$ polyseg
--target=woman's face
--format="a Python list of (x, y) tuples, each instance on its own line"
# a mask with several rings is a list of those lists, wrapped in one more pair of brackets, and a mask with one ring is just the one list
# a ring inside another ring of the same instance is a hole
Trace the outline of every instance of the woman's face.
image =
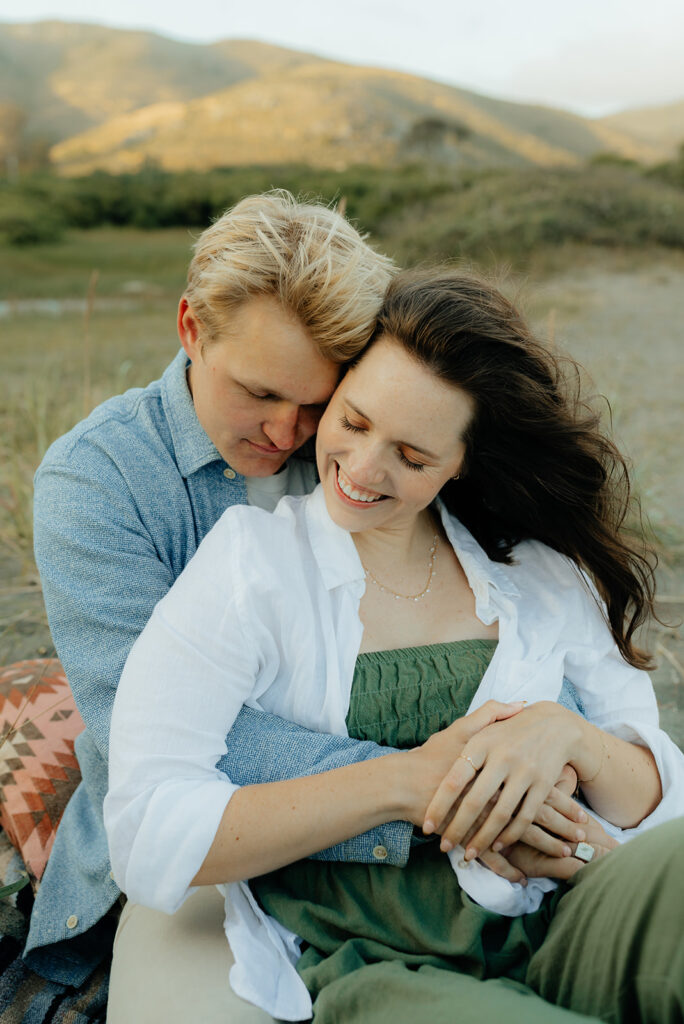
[(347, 373), (333, 395), (319, 425), (316, 446), (318, 468), (330, 517), (339, 525), (352, 532), (378, 528), (411, 526), (419, 512), (428, 506), (446, 482), (459, 472), (465, 453), (464, 434), (475, 410), (473, 401), (467, 393), (441, 380), (407, 353), (397, 341), (385, 335), (376, 342), (358, 364)]

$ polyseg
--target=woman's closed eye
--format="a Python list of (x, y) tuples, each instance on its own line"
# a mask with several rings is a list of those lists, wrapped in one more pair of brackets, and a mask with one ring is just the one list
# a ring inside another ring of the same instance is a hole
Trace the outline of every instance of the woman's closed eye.
[(405, 454), (401, 451), (399, 451), (399, 458), (403, 465), (412, 470), (419, 472), (424, 471), (425, 465), (421, 463), (414, 462), (407, 458)]
[[(399, 449), (397, 453), (402, 464), (414, 471), (419, 472), (423, 471), (425, 468), (424, 464), (412, 461)], [(354, 433), (364, 432), (366, 428), (360, 425), (352, 423), (344, 413), (340, 419), (340, 423), (343, 428)]]
[(353, 424), (346, 416), (347, 415), (342, 415), (340, 419), (340, 423), (343, 428), (352, 432), (356, 433), (363, 432), (365, 428), (361, 426)]

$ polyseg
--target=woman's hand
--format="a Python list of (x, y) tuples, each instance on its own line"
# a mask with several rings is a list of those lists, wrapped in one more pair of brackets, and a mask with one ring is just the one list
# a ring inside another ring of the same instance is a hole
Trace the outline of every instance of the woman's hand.
[(457, 720), (450, 726), (434, 734), (422, 745), (401, 755), (401, 763), (406, 791), (406, 806), (403, 811), (403, 816), (418, 826), (423, 825), (428, 804), (458, 757), (472, 738), (492, 724), (503, 721), (519, 714), (525, 706), (525, 701), (508, 704), (490, 700), (475, 711)]
[[(532, 705), (505, 721), (496, 720), (471, 736), (444, 777), (428, 807), (423, 827), (426, 834), (442, 832), (441, 847), (445, 852), (468, 837), (466, 860), (473, 859), (491, 847), (495, 853), (519, 840), (534, 821), (565, 765), (570, 761), (581, 739), (580, 718), (558, 704), (544, 701)], [(472, 834), (473, 826), (482, 812), (495, 797), (495, 802), (484, 823)]]

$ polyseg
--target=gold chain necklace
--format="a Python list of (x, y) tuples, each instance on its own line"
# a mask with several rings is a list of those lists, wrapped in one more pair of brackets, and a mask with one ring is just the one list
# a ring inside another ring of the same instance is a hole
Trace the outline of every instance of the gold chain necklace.
[(424, 587), (418, 594), (412, 595), (406, 595), (395, 591), (378, 580), (371, 570), (367, 568), (362, 564), (366, 578), (376, 585), (380, 590), (393, 596), (397, 599), (412, 600), (416, 602), (422, 599), (426, 594), (430, 592), (432, 580), (435, 573), (435, 564), (438, 542), (438, 533), (436, 533), (429, 551), (428, 570), (428, 576), (427, 581)]

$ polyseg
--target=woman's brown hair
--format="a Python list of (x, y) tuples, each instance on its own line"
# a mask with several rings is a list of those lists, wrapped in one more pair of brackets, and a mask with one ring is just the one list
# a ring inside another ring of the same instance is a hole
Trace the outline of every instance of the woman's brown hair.
[(627, 512), (636, 505), (631, 498), (627, 464), (615, 445), (600, 429), (600, 416), (580, 397), (578, 365), (568, 358), (559, 359), (535, 338), (516, 307), (484, 279), (445, 269), (401, 272), (390, 284), (373, 337), (389, 335), (438, 377), (465, 390), (475, 400), (475, 413), (467, 432), (465, 462), (459, 479), (448, 484), (440, 494), (449, 509), (462, 521), (494, 561), (512, 562), (514, 545), (526, 539), (538, 539), (571, 559), (591, 577), (605, 606), (608, 623), (624, 659), (638, 668), (649, 668), (652, 659), (633, 643), (635, 631), (653, 610), (654, 584), (653, 566), (639, 535), (626, 529)]

